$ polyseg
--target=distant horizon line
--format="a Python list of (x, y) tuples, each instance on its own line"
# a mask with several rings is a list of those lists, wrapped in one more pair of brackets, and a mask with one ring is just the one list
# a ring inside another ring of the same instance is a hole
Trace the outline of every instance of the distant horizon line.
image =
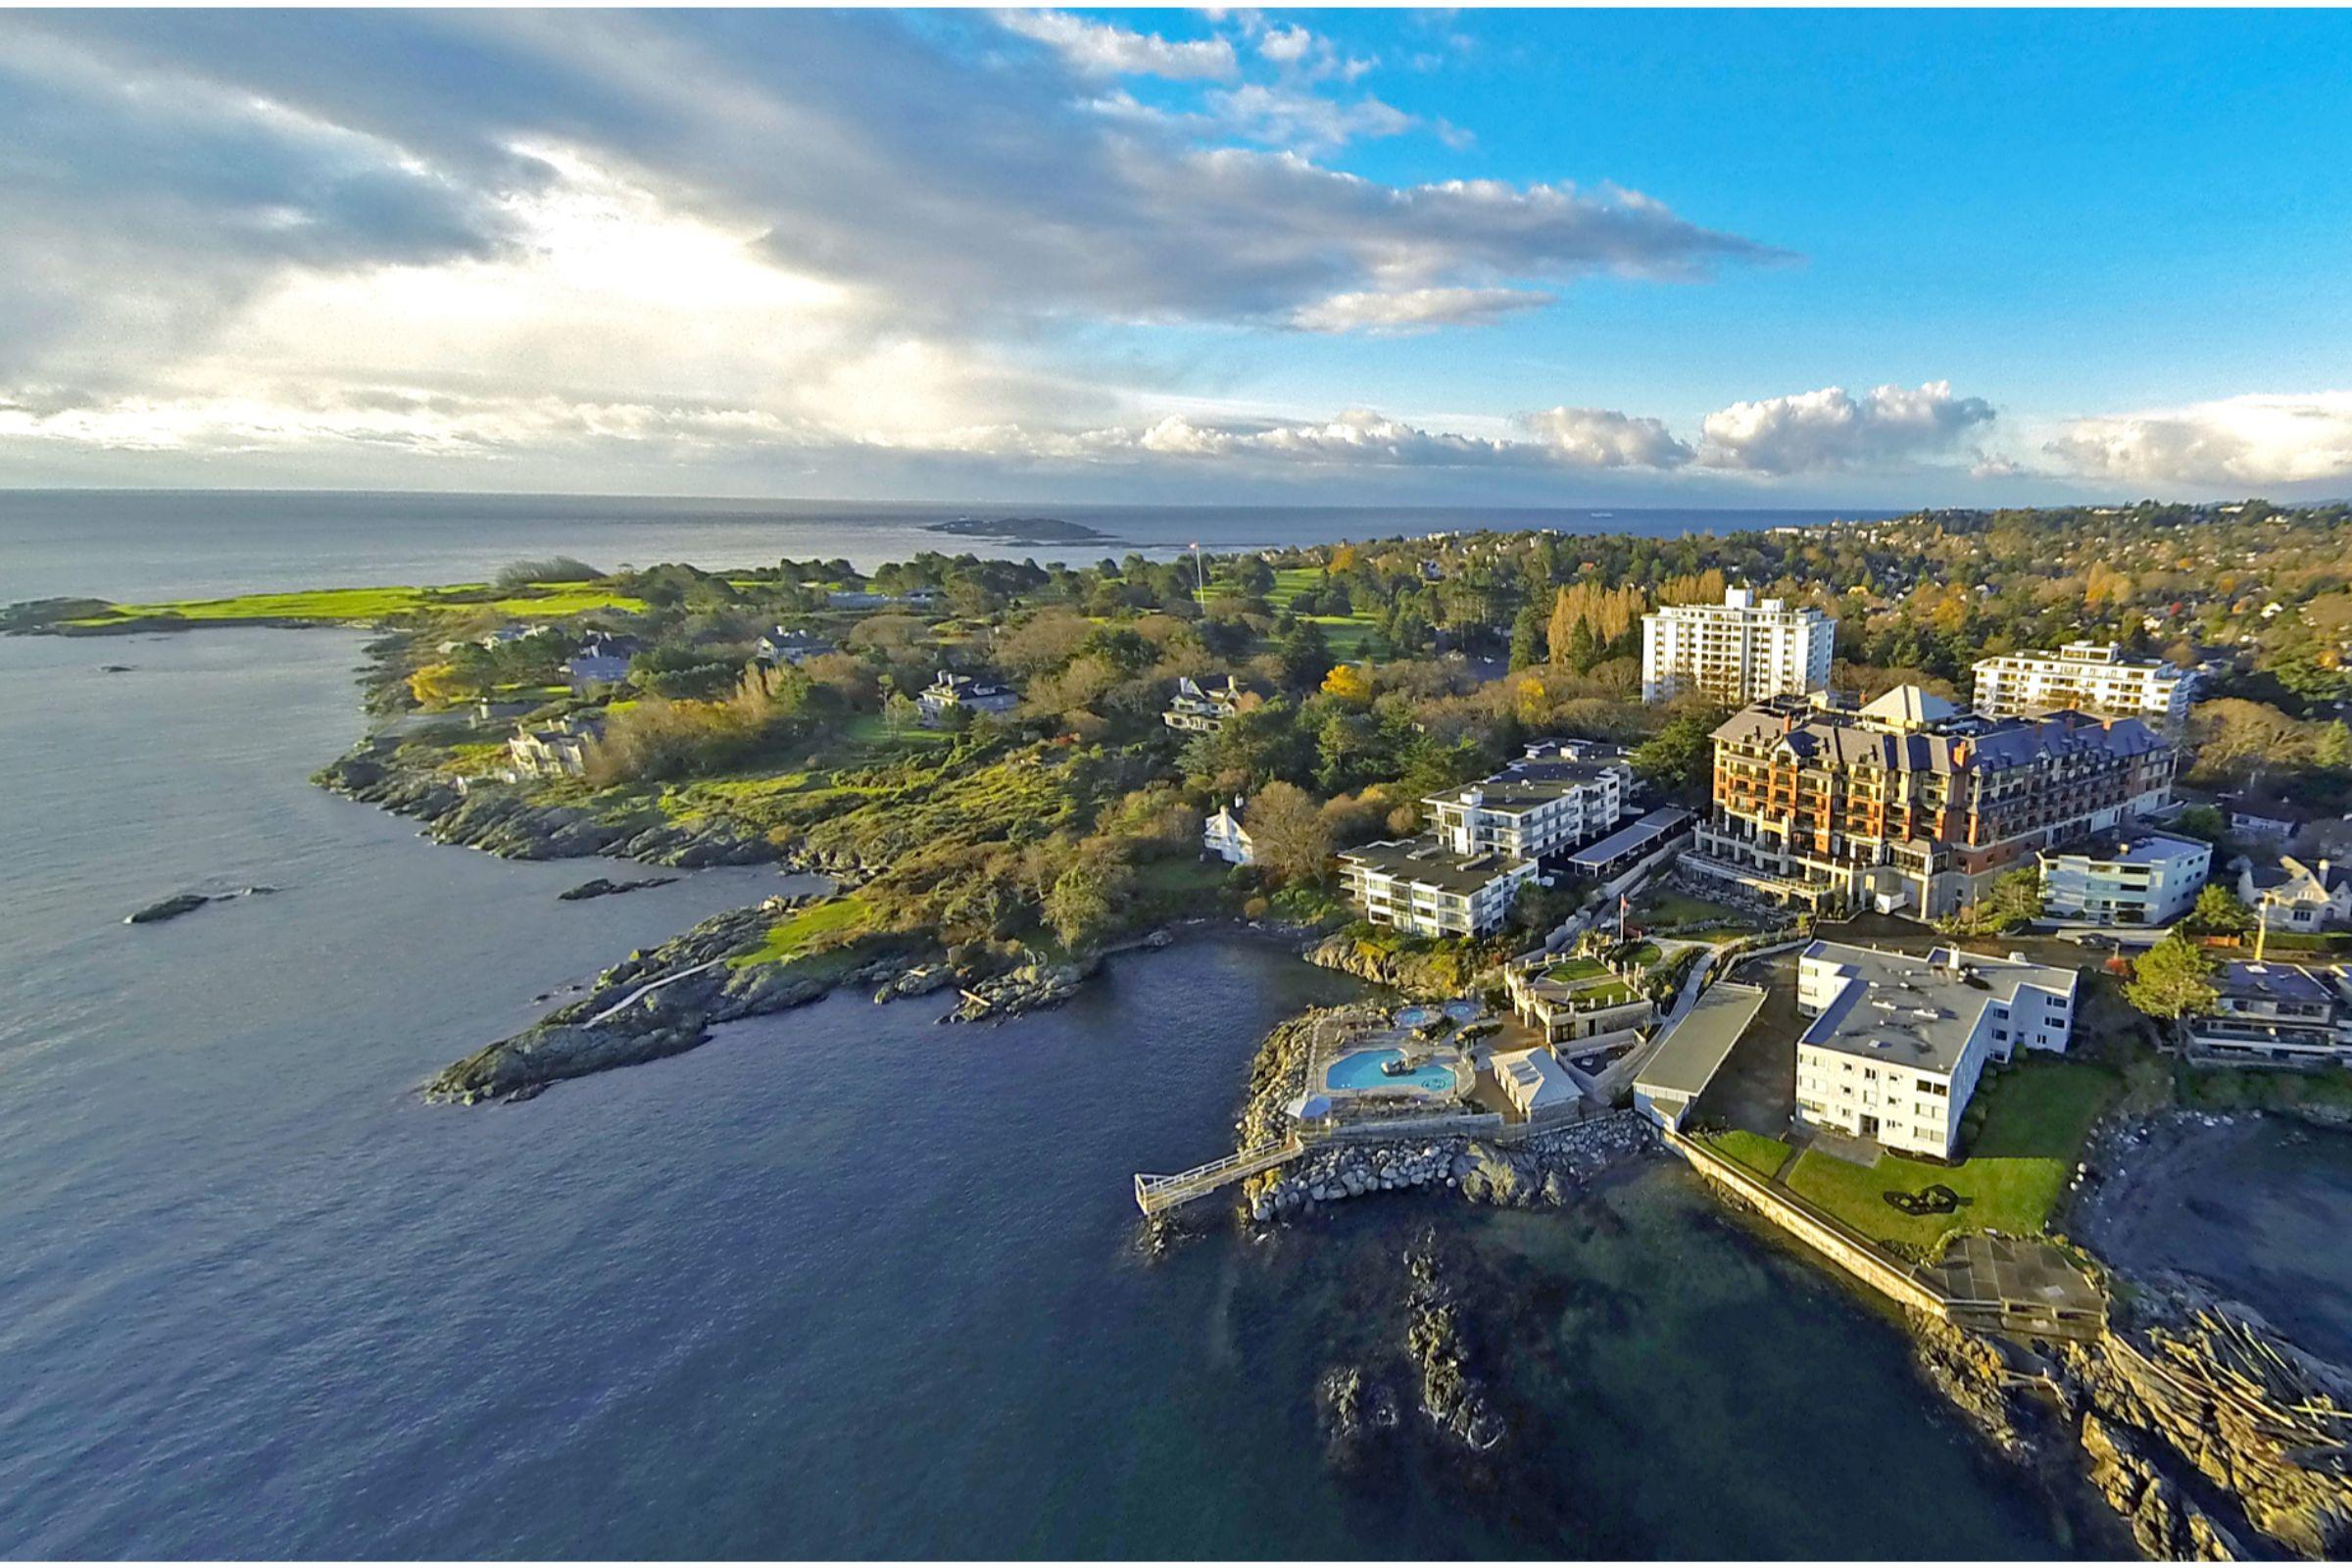
[[(2259, 498), (2249, 496), (2224, 501), (2169, 501), (2155, 497), (2006, 503), (2001, 505), (1925, 504), (1907, 507), (1818, 504), (1740, 505), (1690, 503), (1557, 504), (1475, 502), (1300, 502), (1283, 501), (1181, 502), (961, 498), (940, 502), (915, 498), (858, 498), (763, 494), (670, 494), (623, 491), (486, 490), (349, 486), (157, 485), (0, 485), (0, 496), (388, 496), (485, 501), (597, 501), (896, 509), (952, 508), (1021, 509), (1076, 508), (1116, 511), (1405, 513), (1481, 512), (1599, 515), (1699, 513), (1805, 513), (1877, 519), (1923, 512), (2027, 510), (2140, 504), (2213, 506)], [(2298, 506), (2342, 505), (2340, 499), (2273, 504)]]

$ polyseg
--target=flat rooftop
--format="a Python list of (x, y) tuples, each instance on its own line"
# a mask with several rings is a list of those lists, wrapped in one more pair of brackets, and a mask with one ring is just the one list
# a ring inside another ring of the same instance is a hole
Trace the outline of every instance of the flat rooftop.
[(1645, 850), (1680, 830), (1694, 819), (1694, 812), (1679, 808), (1662, 808), (1647, 812), (1634, 822), (1569, 857), (1568, 863), (1580, 869), (1595, 870), (1632, 853)]
[(2211, 854), (2211, 846), (2204, 841), (2159, 832), (2142, 830), (2123, 837), (2110, 836), (2082, 839), (2044, 852), (2046, 858), (2079, 858), (2103, 863), (2152, 865)]
[(1804, 950), (1804, 960), (1834, 963), (1847, 983), (1798, 1039), (1800, 1045), (1891, 1065), (1949, 1075), (1957, 1065), (1986, 1007), (1994, 1002), (2012, 1004), (2021, 988), (2031, 985), (2072, 996), (2079, 980), (2075, 971), (1937, 948), (1925, 957), (1870, 948), (1816, 940)]
[(1721, 980), (1705, 991), (1690, 1011), (1667, 1030), (1649, 1063), (1636, 1077), (1637, 1088), (1653, 1095), (1661, 1093), (1694, 1101), (1720, 1068), (1732, 1049), (1762, 1007), (1768, 994), (1762, 987)]
[(1561, 799), (1598, 781), (1611, 772), (1623, 773), (1626, 766), (1601, 761), (1547, 757), (1523, 759), (1484, 780), (1425, 798), (1432, 805), (1459, 806), (1468, 804), (1469, 796), (1478, 796), (1481, 809), (1510, 814), (1528, 811)]
[(1414, 840), (1377, 842), (1341, 853), (1339, 859), (1401, 880), (1432, 886), (1446, 892), (1463, 895), (1472, 894), (1512, 869), (1534, 863), (1493, 854), (1466, 858), (1451, 855), (1434, 836)]
[(2225, 996), (2239, 999), (2320, 1004), (2337, 1001), (2334, 991), (2320, 975), (2297, 965), (2245, 960), (2228, 960), (2217, 978), (2217, 989)]

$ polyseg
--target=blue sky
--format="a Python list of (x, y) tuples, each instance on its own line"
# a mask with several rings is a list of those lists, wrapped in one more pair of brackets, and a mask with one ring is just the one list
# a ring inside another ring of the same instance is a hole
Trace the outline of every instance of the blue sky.
[(384, 486), (891, 497), (1900, 506), (2112, 496), (2338, 496), (2352, 490), (2352, 305), (2344, 282), (2352, 19), (2327, 12), (1138, 12), (52, 14), (0, 15), (0, 483)]

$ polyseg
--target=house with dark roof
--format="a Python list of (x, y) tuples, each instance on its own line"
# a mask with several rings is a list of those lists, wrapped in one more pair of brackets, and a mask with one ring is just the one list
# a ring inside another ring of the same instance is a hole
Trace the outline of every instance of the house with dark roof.
[(2236, 890), (2239, 901), (2262, 915), (2271, 929), (2304, 933), (2352, 926), (2352, 867), (2338, 865), (2326, 858), (2309, 861), (2283, 855), (2274, 863), (2263, 866), (2242, 856), (2232, 863), (2236, 873)]
[(945, 727), (958, 714), (1000, 714), (1011, 711), (1021, 699), (1007, 686), (969, 675), (941, 670), (932, 685), (921, 692), (917, 699), (920, 723), (928, 727)]
[(808, 630), (778, 625), (760, 638), (756, 647), (757, 657), (771, 663), (788, 663), (796, 666), (809, 660), (836, 652), (836, 645), (831, 640)]
[(2225, 961), (2213, 982), (2217, 996), (2211, 1009), (2182, 1018), (2182, 1029), (2192, 1054), (2271, 1065), (2317, 1066), (2352, 1059), (2352, 968), (2308, 966), (2261, 960)]

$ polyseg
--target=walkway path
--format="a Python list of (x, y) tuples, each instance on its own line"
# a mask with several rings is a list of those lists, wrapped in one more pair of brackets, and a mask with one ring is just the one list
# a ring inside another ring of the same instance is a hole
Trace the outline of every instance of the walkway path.
[(636, 988), (620, 1001), (600, 1011), (585, 1022), (587, 1028), (599, 1025), (649, 995), (664, 987), (718, 966), (729, 960), (722, 957), (706, 961)]
[(1624, 1054), (1593, 1077), (1593, 1089), (1601, 1104), (1613, 1104), (1618, 1095), (1629, 1090), (1639, 1073), (1650, 1061), (1671, 1028), (1694, 1006), (1711, 969), (1720, 955), (1720, 950), (1709, 946), (1692, 967), (1671, 1008), (1660, 1020), (1649, 1039)]

